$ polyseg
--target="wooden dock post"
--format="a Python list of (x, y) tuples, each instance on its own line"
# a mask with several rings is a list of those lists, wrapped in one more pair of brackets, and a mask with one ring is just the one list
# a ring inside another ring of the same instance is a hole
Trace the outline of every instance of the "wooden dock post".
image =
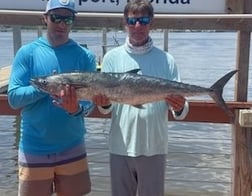
[[(232, 152), (233, 156), (232, 163), (233, 170), (232, 171), (232, 179), (231, 196), (251, 196), (252, 180), (251, 154), (252, 138), (252, 128), (246, 128), (240, 127), (238, 120), (239, 116), (239, 110), (236, 110), (235, 113), (236, 118), (235, 123), (232, 127)], [(239, 71), (237, 75), (237, 79), (235, 95), (235, 101), (241, 101), (246, 102), (248, 94), (248, 79), (249, 65), (250, 47), (251, 31), (240, 30), (238, 33), (237, 46), (237, 55), (236, 66)], [(239, 5), (243, 5), (243, 13), (247, 14), (252, 12), (252, 7), (251, 0), (245, 0)]]
[[(252, 145), (251, 134), (252, 128), (244, 128), (239, 126), (238, 117), (239, 119), (239, 109), (235, 113), (236, 119), (235, 123), (232, 128), (232, 144), (233, 158), (232, 165), (233, 163), (232, 184), (232, 196), (250, 196), (251, 190), (252, 181), (251, 176), (251, 155), (250, 146)], [(237, 68), (239, 69), (239, 73), (237, 75), (236, 96), (235, 100), (240, 101), (247, 102), (248, 73), (250, 40), (250, 32), (239, 31), (238, 35), (238, 39), (237, 60)]]

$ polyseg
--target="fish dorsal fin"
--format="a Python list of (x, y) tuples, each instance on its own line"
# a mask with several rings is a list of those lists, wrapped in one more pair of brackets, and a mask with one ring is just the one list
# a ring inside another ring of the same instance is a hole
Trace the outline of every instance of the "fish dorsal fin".
[(136, 74), (140, 71), (142, 70), (138, 68), (139, 69), (135, 69), (127, 71), (126, 73), (135, 73)]

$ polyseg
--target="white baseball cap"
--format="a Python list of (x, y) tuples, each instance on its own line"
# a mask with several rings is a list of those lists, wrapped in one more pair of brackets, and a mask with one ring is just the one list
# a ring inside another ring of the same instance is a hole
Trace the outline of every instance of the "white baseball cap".
[(75, 4), (74, 0), (49, 0), (47, 3), (47, 4), (46, 8), (45, 13), (47, 13), (52, 10), (55, 9), (62, 8), (67, 9), (74, 13), (78, 13), (77, 12), (75, 9)]

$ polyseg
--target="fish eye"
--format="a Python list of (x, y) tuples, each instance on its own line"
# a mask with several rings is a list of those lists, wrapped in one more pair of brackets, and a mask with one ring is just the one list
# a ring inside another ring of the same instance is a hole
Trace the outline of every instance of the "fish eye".
[(48, 83), (47, 80), (43, 79), (40, 79), (40, 83), (44, 85), (46, 85)]

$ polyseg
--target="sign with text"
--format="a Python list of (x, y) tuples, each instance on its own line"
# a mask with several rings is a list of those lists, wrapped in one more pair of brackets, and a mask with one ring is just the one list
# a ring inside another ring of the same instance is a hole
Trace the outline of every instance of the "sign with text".
[[(150, 0), (154, 8), (155, 13), (170, 14), (177, 13), (177, 14), (188, 13), (199, 13), (203, 14), (204, 13), (208, 14), (225, 13), (226, 7), (226, 0)], [(77, 12), (101, 12), (118, 13), (122, 13), (124, 7), (128, 0), (75, 0)], [(45, 10), (47, 0), (1, 0), (0, 5), (0, 9), (18, 10), (41, 11)]]

